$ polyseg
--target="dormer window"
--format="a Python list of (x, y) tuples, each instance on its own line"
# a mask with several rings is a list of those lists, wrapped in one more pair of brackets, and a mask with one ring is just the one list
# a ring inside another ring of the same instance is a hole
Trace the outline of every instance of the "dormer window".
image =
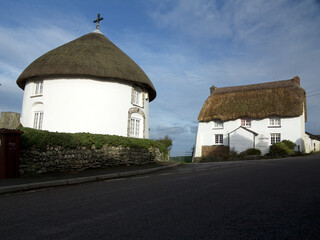
[(220, 120), (216, 119), (215, 121), (214, 119), (214, 128), (219, 128), (219, 129), (223, 128), (223, 122)]
[(34, 93), (34, 95), (42, 95), (43, 93), (43, 81), (37, 81), (39, 82), (35, 82)]
[(246, 127), (251, 127), (251, 119), (247, 118), (243, 118), (245, 119), (241, 119), (241, 126)]
[(279, 117), (271, 117), (269, 123), (271, 128), (272, 127), (280, 127), (281, 125), (281, 121)]

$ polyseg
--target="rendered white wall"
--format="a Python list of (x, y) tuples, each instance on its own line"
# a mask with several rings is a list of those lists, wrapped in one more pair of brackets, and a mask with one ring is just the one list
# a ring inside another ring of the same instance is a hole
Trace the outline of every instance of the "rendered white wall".
[[(305, 132), (304, 113), (300, 116), (291, 118), (281, 118), (281, 127), (271, 127), (269, 124), (269, 118), (262, 119), (256, 120), (251, 119), (251, 127), (247, 128), (259, 134), (255, 138), (255, 148), (261, 150), (262, 154), (268, 153), (271, 145), (270, 133), (281, 133), (281, 140), (290, 140), (294, 142), (298, 146), (294, 149), (297, 151), (300, 146), (300, 151), (304, 151), (304, 138)], [(215, 145), (214, 140), (214, 134), (223, 134), (224, 138), (223, 145), (228, 146), (228, 134), (236, 129), (242, 124), (240, 119), (235, 120), (229, 121), (224, 122), (224, 125), (223, 129), (214, 129), (214, 121), (206, 122), (199, 122), (197, 135), (196, 142), (195, 153), (194, 157), (201, 157), (202, 153), (201, 149), (203, 145)]]
[(310, 153), (312, 151), (320, 151), (320, 142), (319, 140), (310, 138), (311, 137), (307, 134), (305, 134), (305, 151), (306, 153)]
[[(104, 81), (88, 79), (43, 79), (43, 94), (40, 96), (33, 96), (34, 82), (30, 81), (25, 86), (22, 110), (21, 122), (24, 127), (33, 127), (33, 122), (35, 107), (39, 108), (43, 108), (44, 116), (42, 129), (50, 131), (67, 132), (75, 133), (76, 132), (86, 132), (102, 134), (111, 134), (123, 136), (127, 136), (128, 122), (128, 112), (130, 108), (137, 107), (131, 103), (132, 85), (115, 81)], [(144, 107), (140, 109), (144, 112), (146, 120), (145, 129), (145, 136), (149, 137), (149, 100), (144, 100)]]
[(255, 140), (255, 135), (252, 133), (242, 128), (238, 128), (238, 129), (234, 131), (228, 135), (229, 139), (229, 146), (231, 151), (240, 152), (242, 152), (250, 148), (254, 148)]

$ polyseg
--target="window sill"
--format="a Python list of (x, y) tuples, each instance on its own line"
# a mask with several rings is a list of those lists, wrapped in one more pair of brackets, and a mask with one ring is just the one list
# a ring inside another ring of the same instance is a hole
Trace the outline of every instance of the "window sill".
[(29, 97), (31, 98), (42, 97), (44, 95), (40, 94), (37, 94), (39, 95), (33, 95)]
[(222, 127), (214, 127), (211, 129), (216, 130), (220, 130), (225, 128)]
[(281, 125), (277, 126), (268, 126), (268, 128), (281, 128)]
[(144, 108), (144, 106), (132, 103), (133, 106), (141, 108)]

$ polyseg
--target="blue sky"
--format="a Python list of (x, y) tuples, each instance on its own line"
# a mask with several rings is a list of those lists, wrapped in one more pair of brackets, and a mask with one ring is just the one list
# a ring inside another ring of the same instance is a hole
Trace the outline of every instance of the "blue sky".
[(305, 129), (312, 133), (320, 133), (320, 113), (319, 109), (320, 95), (320, 1), (312, 0), (299, 1), (291, 0), (246, 0), (242, 1), (186, 0), (147, 0), (63, 1), (58, 0), (46, 1), (41, 0), (8, 1), (0, 0), (0, 112), (5, 111), (21, 112), (23, 91), (16, 85), (16, 80), (22, 71), (34, 60), (48, 51), (94, 30), (95, 26), (93, 22), (99, 12), (104, 19), (100, 26), (100, 31), (132, 58), (147, 74), (157, 90), (157, 97), (150, 105), (150, 136), (155, 139), (168, 135), (175, 139), (171, 155), (184, 155), (190, 152), (194, 144), (197, 127), (197, 117), (205, 100), (208, 96), (210, 86), (223, 87), (289, 79), (297, 75), (301, 77), (301, 85), (307, 92), (308, 121)]

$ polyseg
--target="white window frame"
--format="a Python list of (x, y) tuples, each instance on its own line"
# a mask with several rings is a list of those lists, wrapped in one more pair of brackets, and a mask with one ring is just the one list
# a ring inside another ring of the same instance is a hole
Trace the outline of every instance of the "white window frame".
[(132, 104), (135, 105), (142, 107), (142, 92), (136, 89), (134, 89), (133, 92), (133, 96), (132, 100), (133, 98)]
[(271, 145), (272, 145), (276, 143), (281, 142), (281, 134), (279, 133), (271, 133), (270, 135)]
[(281, 119), (278, 117), (270, 117), (269, 122), (269, 126), (272, 127), (281, 127)]
[(43, 121), (43, 115), (44, 115), (43, 111), (38, 111), (34, 112), (34, 120), (33, 127), (34, 129), (38, 129), (40, 130), (42, 129)]
[(214, 120), (214, 128), (217, 129), (223, 129), (224, 126), (222, 121), (220, 120)]
[(247, 118), (243, 118), (242, 120), (241, 118), (241, 126), (244, 127), (251, 127), (251, 119)]
[(34, 90), (34, 95), (42, 95), (43, 93), (43, 81), (37, 81), (36, 83), (35, 81)]
[(137, 118), (131, 118), (130, 121), (130, 137), (140, 137), (141, 119)]
[(223, 145), (223, 134), (215, 134), (215, 145)]

